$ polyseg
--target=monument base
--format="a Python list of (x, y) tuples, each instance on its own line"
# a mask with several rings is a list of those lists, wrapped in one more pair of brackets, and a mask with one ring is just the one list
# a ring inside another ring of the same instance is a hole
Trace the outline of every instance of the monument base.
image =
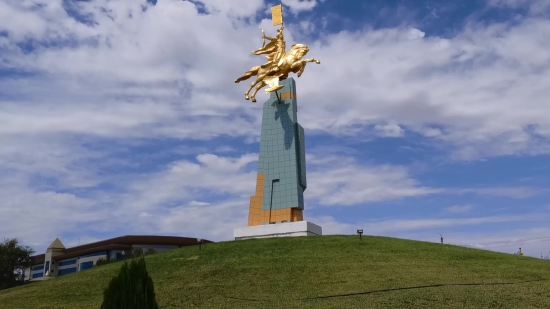
[(313, 236), (322, 235), (322, 229), (320, 226), (308, 221), (299, 221), (295, 222), (291, 222), (271, 224), (243, 227), (234, 229), (234, 236), (235, 240), (241, 240), (255, 238), (286, 237), (291, 236)]

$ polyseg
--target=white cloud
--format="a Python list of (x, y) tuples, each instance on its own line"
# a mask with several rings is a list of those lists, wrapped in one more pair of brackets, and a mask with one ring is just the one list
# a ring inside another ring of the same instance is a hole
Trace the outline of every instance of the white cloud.
[[(31, 1), (10, 1), (3, 4), (13, 17), (4, 26), (9, 31), (21, 29), (14, 19), (37, 20), (35, 29), (10, 36), (1, 58), (9, 68), (41, 73), (41, 75), (2, 81), (0, 91), (15, 98), (24, 94), (17, 89), (25, 89), (25, 98), (2, 103), (0, 118), (5, 123), (0, 134), (93, 134), (105, 136), (173, 137), (206, 139), (225, 134), (250, 139), (259, 135), (259, 106), (241, 99), (246, 84), (233, 85), (234, 78), (261, 60), (250, 55), (250, 50), (260, 45), (258, 29), (241, 21), (238, 16), (251, 16), (266, 6), (259, 1), (245, 1), (242, 6), (229, 5), (224, 1), (205, 1), (203, 8), (216, 14), (199, 14), (193, 3), (184, 1), (161, 1), (142, 12), (139, 2), (127, 1), (107, 2), (97, 0), (73, 5), (74, 9), (98, 22), (94, 27), (78, 23), (67, 15), (57, 1), (41, 9), (25, 10)], [(322, 35), (323, 46), (318, 41), (311, 44), (311, 55), (322, 60), (322, 65), (310, 67), (298, 82), (301, 109), (300, 120), (307, 131), (318, 130), (330, 134), (361, 134), (366, 125), (374, 125), (391, 120), (395, 126), (418, 132), (439, 142), (456, 146), (447, 148), (455, 152), (452, 158), (466, 160), (498, 155), (550, 153), (548, 134), (535, 140), (526, 127), (535, 126), (539, 135), (550, 130), (550, 124), (544, 116), (547, 106), (549, 71), (543, 64), (549, 61), (547, 30), (550, 26), (547, 20), (530, 18), (515, 24), (472, 24), (454, 38), (425, 37), (419, 29), (371, 29)], [(16, 45), (24, 38), (55, 42), (59, 38), (71, 38), (76, 44), (58, 48), (38, 47), (31, 53), (22, 53)], [(294, 31), (303, 31), (302, 26), (287, 25), (287, 36), (290, 43)], [(314, 2), (288, 2), (292, 5), (312, 6)], [(425, 129), (434, 124), (445, 129)], [(109, 8), (110, 14), (100, 11), (101, 6)], [(193, 26), (183, 28), (181, 20)], [(127, 11), (132, 11), (133, 18), (127, 18)]]
[[(38, 192), (18, 186), (12, 185), (0, 187), (0, 234), (9, 237), (16, 237), (32, 245), (49, 243), (63, 232), (69, 230), (77, 230), (83, 224), (101, 221), (109, 217), (109, 212), (104, 209), (99, 209), (95, 206), (101, 203), (101, 199), (91, 199), (79, 197), (69, 193), (60, 193), (46, 190)], [(101, 223), (96, 227), (101, 230)]]
[(152, 215), (146, 212), (140, 212), (139, 215), (140, 218), (145, 218), (152, 217)]
[(200, 0), (196, 1), (190, 1), (196, 3), (205, 9), (208, 13), (213, 14), (227, 15), (237, 17), (243, 17), (254, 16), (259, 10), (265, 6), (264, 1), (262, 0), (235, 0), (231, 1), (219, 0)]
[(194, 201), (194, 200), (188, 203), (189, 206), (207, 206), (211, 204), (206, 202)]
[(443, 134), (440, 129), (435, 128), (425, 127), (426, 128), (422, 128), (418, 131), (426, 137), (438, 137), (443, 135)]
[(323, 227), (327, 226), (326, 234), (354, 234), (356, 227), (359, 228), (363, 227), (366, 234), (375, 235), (381, 235), (398, 232), (437, 228), (445, 228), (468, 225), (476, 225), (494, 223), (516, 222), (529, 221), (544, 221), (548, 219), (548, 215), (542, 214), (527, 214), (516, 216), (497, 216), (483, 217), (461, 218), (447, 218), (425, 219), (399, 219), (377, 220), (371, 220), (362, 222), (350, 223), (342, 223), (335, 221), (331, 216), (312, 218), (312, 221), (321, 223)]
[(407, 167), (386, 165), (380, 166), (367, 166), (359, 164), (352, 158), (338, 157), (333, 156), (317, 157), (310, 156), (308, 164), (314, 166), (314, 171), (308, 171), (308, 187), (305, 194), (308, 199), (313, 199), (317, 205), (353, 205), (363, 203), (404, 198), (405, 197), (422, 196), (442, 192), (443, 190), (436, 188), (431, 188), (422, 186), (409, 176)]
[(282, 0), (282, 4), (290, 8), (292, 13), (296, 15), (300, 12), (305, 11), (309, 11), (313, 9), (317, 4), (317, 0)]
[(419, 29), (414, 29), (414, 28), (409, 30), (408, 39), (412, 40), (422, 38), (425, 36), (425, 32), (420, 31)]
[(155, 223), (156, 227), (164, 234), (174, 234), (185, 235), (188, 237), (201, 237), (213, 240), (231, 240), (233, 233), (233, 229), (237, 227), (242, 227), (247, 225), (248, 211), (248, 199), (240, 199), (236, 200), (230, 200), (205, 206), (183, 206), (171, 208), (167, 212), (160, 216), (159, 221)]
[(222, 145), (224, 146), (220, 146), (215, 149), (215, 152), (224, 152), (222, 153), (229, 152), (233, 152), (237, 150), (232, 147), (227, 145)]
[(230, 194), (244, 197), (254, 193), (256, 172), (250, 172), (245, 169), (248, 164), (258, 160), (257, 154), (249, 154), (238, 157), (220, 157), (210, 154), (201, 154), (196, 157), (197, 163), (186, 160), (175, 161), (165, 169), (157, 173), (147, 174), (139, 178), (135, 177), (133, 182), (129, 184), (128, 189), (132, 194), (124, 195), (121, 205), (115, 212), (125, 215), (142, 210), (151, 212), (163, 209), (165, 204), (180, 203), (185, 200), (189, 200), (189, 206), (198, 206), (195, 198), (205, 198), (212, 194)]
[(399, 126), (395, 124), (387, 124), (385, 125), (375, 125), (374, 129), (378, 132), (380, 136), (385, 137), (400, 137), (404, 135), (404, 130)]
[(473, 206), (471, 205), (456, 205), (446, 208), (447, 211), (453, 213), (464, 213), (469, 212), (472, 210)]
[(526, 187), (496, 187), (492, 188), (472, 188), (458, 189), (455, 193), (472, 193), (484, 195), (498, 196), (514, 198), (525, 198), (533, 196), (539, 193), (541, 193), (535, 189)]
[(310, 34), (315, 31), (315, 24), (311, 22), (307, 21), (300, 21), (299, 25), (302, 34)]
[[(80, 162), (88, 160), (102, 160), (105, 164), (116, 158), (105, 158), (104, 154), (85, 147), (69, 139), (61, 137), (44, 137), (40, 138), (31, 136), (0, 136), (0, 170), (4, 169), (9, 177), (0, 177), (0, 182), (5, 186), (31, 182), (33, 177), (45, 177), (56, 178), (60, 186), (69, 186), (75, 188), (83, 188), (96, 186), (101, 180), (95, 175), (96, 169), (92, 167), (85, 169), (78, 167)], [(79, 142), (85, 142), (84, 138)]]

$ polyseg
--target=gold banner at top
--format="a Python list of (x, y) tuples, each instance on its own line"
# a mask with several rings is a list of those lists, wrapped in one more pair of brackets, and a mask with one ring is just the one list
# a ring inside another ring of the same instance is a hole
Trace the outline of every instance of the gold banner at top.
[(273, 26), (277, 26), (278, 25), (283, 24), (282, 5), (283, 4), (278, 4), (280, 5), (273, 6), (271, 9), (272, 16), (272, 20)]

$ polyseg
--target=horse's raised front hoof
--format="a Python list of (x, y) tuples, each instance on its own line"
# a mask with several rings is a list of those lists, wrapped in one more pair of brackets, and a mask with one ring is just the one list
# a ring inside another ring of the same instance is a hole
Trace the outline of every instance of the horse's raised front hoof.
[(249, 100), (249, 95), (247, 94), (245, 94), (245, 99), (248, 100)]
[(254, 103), (256, 102), (256, 98), (254, 97), (250, 100)]

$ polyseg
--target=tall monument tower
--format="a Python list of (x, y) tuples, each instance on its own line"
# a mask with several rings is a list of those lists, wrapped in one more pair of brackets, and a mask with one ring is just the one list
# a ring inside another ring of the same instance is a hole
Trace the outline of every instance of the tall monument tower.
[[(315, 58), (301, 59), (309, 50), (307, 46), (302, 44), (294, 44), (289, 51), (285, 51), (284, 30), (282, 23), (282, 5), (272, 7), (273, 25), (282, 25), (274, 38), (266, 36), (262, 29), (263, 46), (259, 49), (251, 52), (255, 55), (265, 54), (268, 62), (263, 65), (254, 67), (236, 80), (236, 84), (253, 76), (257, 77), (245, 93), (245, 98), (256, 102), (255, 96), (259, 89), (269, 85), (265, 92), (271, 96), (263, 105), (262, 123), (259, 160), (255, 194), (250, 199), (248, 221), (248, 226), (235, 229), (234, 234), (235, 239), (287, 236), (301, 236), (322, 235), (321, 226), (303, 220), (304, 202), (303, 193), (307, 187), (306, 177), (305, 146), (304, 131), (298, 122), (297, 115), (298, 111), (296, 85), (293, 78), (288, 78), (289, 72), (294, 72), (300, 77), (304, 70), (307, 62), (321, 63)], [(250, 97), (249, 93), (255, 85), (255, 90)], [(270, 41), (266, 46), (266, 39)]]
[(291, 77), (280, 82), (284, 87), (275, 93), (264, 103), (263, 110), (260, 150), (256, 188), (256, 194), (250, 198), (250, 206), (248, 222), (249, 226), (287, 222), (303, 221), (304, 200), (303, 193), (307, 186), (306, 177), (304, 131), (297, 120), (297, 106), (295, 82)]

